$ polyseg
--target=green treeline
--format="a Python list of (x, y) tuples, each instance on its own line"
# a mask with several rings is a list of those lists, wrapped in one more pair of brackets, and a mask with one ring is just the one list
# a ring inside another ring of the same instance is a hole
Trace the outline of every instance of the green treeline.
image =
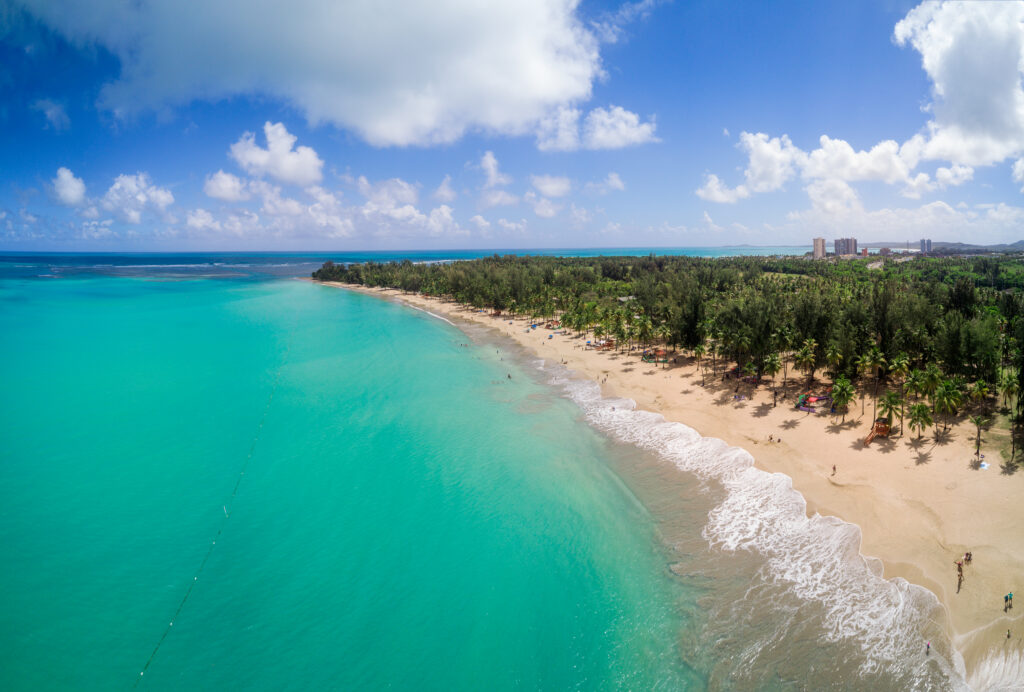
[(831, 262), (765, 257), (700, 258), (673, 256), (569, 258), (498, 256), (441, 264), (371, 263), (342, 266), (328, 262), (313, 274), (313, 278), (400, 289), (450, 299), (476, 307), (541, 317), (559, 315), (565, 327), (615, 339), (619, 344), (660, 342), (704, 356), (732, 361), (748, 373), (771, 376), (791, 363), (809, 374), (826, 367), (833, 381), (874, 377), (876, 392), (879, 381), (920, 379), (924, 394), (943, 386), (967, 401), (973, 386), (1014, 398), (1021, 385), (1024, 337), (1024, 262), (1015, 257), (943, 258), (919, 257), (904, 261), (858, 260)]

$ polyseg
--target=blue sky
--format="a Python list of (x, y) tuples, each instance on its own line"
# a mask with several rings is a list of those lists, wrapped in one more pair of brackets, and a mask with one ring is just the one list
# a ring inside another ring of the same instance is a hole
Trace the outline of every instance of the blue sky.
[(329, 0), (189, 2), (7, 0), (0, 16), (0, 250), (389, 249), (810, 244), (811, 236), (855, 235), (863, 241), (944, 240), (1011, 242), (1024, 238), (1024, 89), (1024, 3), (802, 2), (577, 2), (562, 0), (336, 3)]

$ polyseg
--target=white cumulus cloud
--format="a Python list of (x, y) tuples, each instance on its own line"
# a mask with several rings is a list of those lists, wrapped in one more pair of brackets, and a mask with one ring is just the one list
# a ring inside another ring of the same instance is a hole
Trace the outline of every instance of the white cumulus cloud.
[(481, 157), (480, 166), (485, 173), (486, 177), (485, 187), (490, 188), (507, 184), (512, 182), (512, 178), (500, 172), (498, 162), (492, 151), (486, 151), (484, 155)]
[(73, 172), (65, 167), (60, 167), (57, 172), (56, 177), (51, 181), (53, 186), (54, 193), (58, 202), (67, 206), (76, 206), (80, 205), (84, 202), (85, 198), (86, 187), (83, 180), (74, 176)]
[(598, 38), (579, 18), (578, 0), (453, 0), (441, 3), (410, 3), (403, 0), (340, 2), (329, 0), (294, 0), (286, 4), (256, 0), (226, 0), (198, 7), (195, 3), (170, 0), (127, 2), (120, 0), (16, 0), (33, 15), (76, 45), (100, 46), (118, 58), (120, 73), (100, 92), (99, 105), (119, 116), (201, 100), (216, 101), (240, 95), (262, 95), (295, 106), (313, 124), (326, 122), (349, 129), (374, 145), (428, 144), (453, 141), (469, 130), (513, 135), (532, 133), (540, 120), (558, 107), (589, 99), (594, 80), (603, 75)]
[(197, 208), (187, 214), (186, 221), (186, 225), (190, 228), (198, 230), (212, 230), (217, 231), (221, 230), (221, 226), (220, 222), (216, 220), (209, 211), (201, 208)]
[(922, 152), (925, 158), (947, 160), (953, 163), (973, 166), (994, 164), (1024, 151), (1024, 90), (1021, 79), (1024, 68), (1024, 2), (924, 2), (912, 10), (895, 26), (893, 38), (900, 47), (909, 44), (921, 54), (922, 66), (931, 80), (934, 100), (929, 109), (935, 116), (928, 124), (928, 138)]
[(246, 182), (233, 175), (222, 170), (218, 170), (217, 172), (207, 177), (203, 188), (206, 195), (210, 197), (232, 202), (244, 201), (250, 199), (250, 194), (246, 187)]
[(574, 151), (581, 148), (590, 150), (613, 149), (659, 141), (655, 135), (656, 124), (653, 118), (643, 123), (638, 115), (619, 106), (612, 105), (608, 108), (598, 107), (588, 113), (581, 127), (579, 122), (582, 114), (578, 109), (565, 107), (560, 109), (541, 122), (537, 134), (537, 147), (542, 151)]
[(446, 175), (439, 186), (433, 193), (433, 197), (439, 201), (446, 203), (454, 201), (457, 196), (457, 194), (451, 185), (451, 175)]
[(653, 119), (647, 122), (641, 122), (638, 115), (618, 106), (612, 106), (608, 109), (596, 108), (589, 113), (583, 124), (583, 138), (584, 146), (589, 149), (616, 149), (639, 144), (658, 141), (654, 134), (656, 126)]
[(106, 210), (114, 213), (124, 221), (135, 224), (140, 223), (143, 212), (147, 210), (154, 210), (163, 214), (169, 205), (175, 201), (173, 195), (169, 190), (154, 185), (148, 174), (141, 172), (134, 175), (119, 175), (103, 197), (102, 205)]
[(564, 197), (571, 191), (572, 185), (569, 178), (549, 175), (535, 175), (531, 177), (531, 182), (535, 189), (543, 195), (547, 197)]
[(288, 132), (284, 124), (265, 122), (264, 131), (267, 144), (265, 149), (256, 144), (254, 133), (246, 132), (230, 149), (231, 156), (248, 174), (258, 176), (268, 175), (282, 182), (304, 186), (321, 182), (323, 162), (312, 148), (305, 146), (294, 148), (297, 138)]

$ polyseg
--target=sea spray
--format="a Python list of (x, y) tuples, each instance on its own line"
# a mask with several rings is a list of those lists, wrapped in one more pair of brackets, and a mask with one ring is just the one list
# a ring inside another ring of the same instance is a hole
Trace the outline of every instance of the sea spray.
[[(736, 601), (716, 607), (718, 618), (764, 623), (746, 629), (757, 636), (743, 645), (728, 648), (735, 668), (770, 670), (765, 651), (785, 659), (806, 660), (806, 676), (793, 681), (804, 685), (814, 678), (812, 669), (835, 665), (824, 678), (842, 686), (855, 685), (853, 679), (841, 682), (835, 677), (854, 674), (865, 683), (872, 681), (904, 689), (967, 689), (962, 659), (946, 638), (939, 623), (945, 618), (938, 600), (930, 591), (900, 578), (883, 579), (879, 561), (860, 555), (861, 528), (830, 516), (807, 516), (806, 500), (794, 490), (789, 476), (758, 470), (750, 453), (714, 438), (705, 438), (684, 424), (666, 421), (661, 415), (637, 409), (634, 400), (602, 397), (598, 383), (574, 377), (565, 367), (538, 362), (539, 367), (581, 407), (589, 423), (617, 440), (651, 451), (704, 482), (718, 484), (724, 491), (723, 498), (709, 513), (702, 533), (710, 551), (724, 554), (749, 553), (760, 557), (760, 567), (748, 588)], [(798, 652), (797, 627), (812, 634), (818, 645), (832, 644), (831, 650), (844, 652), (847, 660), (841, 663), (816, 661), (814, 655)], [(925, 652), (924, 641), (933, 641), (930, 654)], [(736, 670), (729, 671), (728, 676), (736, 683)]]

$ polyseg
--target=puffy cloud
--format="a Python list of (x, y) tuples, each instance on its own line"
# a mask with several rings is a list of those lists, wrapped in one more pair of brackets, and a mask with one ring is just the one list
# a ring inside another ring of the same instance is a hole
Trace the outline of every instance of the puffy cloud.
[(969, 238), (971, 242), (986, 243), (996, 242), (1009, 237), (1017, 237), (1024, 218), (1024, 208), (1002, 204), (959, 210), (942, 201), (935, 201), (918, 207), (908, 208), (886, 208), (870, 211), (859, 208), (847, 209), (838, 216), (825, 209), (813, 209), (791, 213), (788, 218), (793, 224), (790, 230), (802, 237), (809, 233), (867, 235), (878, 238), (928, 237)]
[(819, 212), (831, 216), (840, 216), (864, 210), (856, 193), (849, 184), (844, 181), (836, 179), (814, 180), (805, 188), (814, 209)]
[(230, 154), (243, 169), (251, 175), (259, 176), (268, 175), (282, 182), (305, 186), (321, 182), (323, 162), (312, 148), (305, 146), (293, 148), (298, 138), (288, 132), (283, 124), (266, 122), (264, 126), (264, 132), (267, 143), (266, 150), (256, 145), (254, 133), (246, 132), (230, 149)]
[(47, 121), (46, 127), (59, 132), (66, 130), (70, 127), (70, 119), (66, 113), (64, 105), (49, 99), (38, 99), (31, 104), (32, 109), (42, 113)]
[(134, 175), (119, 175), (102, 199), (102, 206), (117, 215), (124, 221), (135, 224), (140, 223), (142, 213), (149, 208), (163, 213), (174, 200), (172, 193), (165, 188), (155, 186), (147, 173), (141, 172)]
[(540, 122), (537, 135), (537, 148), (542, 151), (575, 151), (580, 147), (579, 125), (581, 111), (577, 109), (568, 107), (561, 107)]
[(788, 136), (770, 138), (767, 134), (743, 132), (740, 136), (740, 146), (749, 154), (748, 166), (745, 172), (746, 186), (751, 192), (767, 192), (780, 189), (795, 173), (796, 164), (805, 160), (805, 154), (793, 145)]
[(710, 201), (720, 203), (732, 203), (744, 198), (749, 197), (750, 193), (745, 185), (740, 185), (735, 188), (729, 188), (714, 174), (706, 174), (705, 184), (696, 190), (696, 194), (701, 198)]
[(488, 208), (499, 206), (508, 206), (517, 204), (519, 200), (517, 196), (507, 192), (508, 191), (497, 189), (499, 190), (487, 190), (482, 193), (480, 200), (481, 207)]
[(451, 175), (446, 175), (437, 189), (434, 191), (433, 196), (437, 200), (445, 203), (453, 201), (457, 196), (456, 192), (451, 186)]
[(480, 231), (485, 231), (490, 228), (491, 224), (485, 218), (478, 214), (470, 218), (470, 222), (474, 224)]
[(1021, 80), (1024, 63), (1024, 3), (1016, 1), (993, 3), (969, 2), (924, 2), (912, 10), (895, 26), (893, 38), (900, 47), (909, 44), (921, 54), (922, 66), (931, 80), (934, 100), (929, 109), (935, 117), (928, 125), (928, 138), (923, 150), (924, 158), (948, 160), (953, 163), (973, 166), (993, 164), (1024, 151), (1024, 91)]
[(348, 237), (354, 233), (354, 224), (341, 202), (336, 195), (321, 187), (315, 186), (307, 189), (306, 193), (316, 201), (308, 207), (308, 213), (313, 223), (318, 227), (327, 231), (328, 237)]
[[(925, 110), (933, 115), (919, 133), (901, 144), (884, 139), (867, 150), (856, 150), (844, 140), (821, 135), (818, 148), (806, 153), (798, 148), (785, 136), (773, 138), (763, 133), (742, 133), (739, 146), (749, 155), (744, 182), (731, 189), (715, 175), (708, 175), (697, 195), (712, 202), (733, 203), (754, 193), (778, 190), (798, 172), (807, 183), (806, 189), (814, 206), (831, 205), (846, 210), (857, 195), (844, 183), (874, 180), (901, 187), (901, 194), (910, 198), (972, 181), (975, 166), (994, 164), (1024, 152), (1024, 1), (998, 3), (925, 2), (909, 12), (894, 28), (893, 39), (900, 47), (909, 44), (921, 54), (922, 66), (932, 83), (933, 101)], [(951, 165), (938, 167), (933, 174), (915, 170), (922, 161), (945, 160)], [(827, 193), (840, 195), (826, 202)]]
[(569, 178), (546, 175), (535, 175), (530, 177), (533, 185), (542, 195), (549, 197), (563, 197), (571, 191), (571, 182)]
[(641, 123), (638, 115), (617, 106), (612, 106), (608, 109), (596, 108), (589, 113), (583, 124), (583, 138), (584, 146), (589, 149), (616, 149), (639, 144), (658, 141), (654, 135), (655, 127), (654, 119), (645, 123)]
[(656, 124), (653, 118), (647, 122), (641, 122), (638, 115), (619, 106), (595, 108), (588, 113), (580, 130), (581, 111), (566, 107), (558, 110), (540, 123), (537, 134), (537, 147), (543, 151), (574, 151), (581, 148), (594, 150), (619, 148), (659, 141), (654, 135)]
[(869, 151), (855, 151), (851, 145), (844, 140), (831, 138), (823, 134), (819, 139), (820, 147), (809, 154), (801, 174), (806, 178), (835, 178), (846, 181), (869, 180), (882, 181), (891, 184), (907, 180), (912, 167), (901, 155), (899, 144), (891, 139), (878, 143)]
[(214, 101), (241, 95), (260, 94), (296, 106), (312, 124), (326, 122), (350, 129), (374, 145), (401, 145), (452, 142), (469, 129), (509, 135), (533, 132), (538, 122), (557, 107), (588, 100), (594, 80), (602, 75), (598, 38), (578, 19), (578, 0), (494, 0), (483, 5), (471, 0), (436, 3), (409, 3), (402, 0), (379, 0), (369, 3), (296, 0), (287, 4), (225, 0), (197, 11), (193, 2), (98, 0), (85, 4), (71, 0), (19, 0), (33, 15), (77, 45), (98, 45), (119, 58), (119, 76), (101, 90), (99, 105), (119, 115), (183, 104), (199, 99)]
[[(1012, 170), (1013, 180), (1018, 183), (1024, 184), (1024, 159), (1019, 159), (1014, 162)], [(1024, 188), (1022, 188), (1020, 192), (1024, 193)]]
[(552, 218), (563, 208), (544, 197), (540, 197), (530, 190), (524, 197), (524, 201), (532, 206), (534, 212), (538, 217), (545, 218)]
[(74, 176), (71, 170), (65, 167), (60, 167), (55, 178), (51, 180), (53, 187), (54, 193), (58, 202), (67, 206), (77, 206), (82, 204), (85, 199), (86, 188), (83, 180)]
[(218, 170), (217, 172), (207, 177), (203, 188), (206, 195), (210, 197), (232, 202), (244, 201), (250, 199), (250, 194), (246, 187), (246, 183), (239, 178), (222, 170)]
[(937, 184), (942, 188), (960, 185), (972, 179), (974, 171), (973, 167), (958, 165), (954, 165), (948, 168), (944, 167), (938, 168), (935, 175)]
[(443, 204), (431, 211), (426, 221), (426, 227), (431, 237), (450, 236), (469, 236), (469, 231), (460, 227), (458, 223), (455, 221), (452, 208), (447, 205)]
[(254, 193), (260, 196), (262, 203), (261, 212), (269, 216), (299, 216), (306, 211), (305, 207), (295, 199), (281, 196), (281, 188), (263, 181), (252, 181), (250, 186)]
[(491, 188), (511, 183), (513, 178), (500, 172), (498, 162), (492, 151), (486, 151), (481, 158), (480, 165), (486, 175), (485, 188)]
[(625, 190), (625, 184), (617, 172), (609, 172), (603, 181), (595, 182), (588, 182), (585, 187), (587, 191), (593, 192), (601, 195), (605, 195), (612, 191), (621, 191)]
[(364, 215), (377, 215), (400, 221), (418, 220), (423, 216), (415, 207), (418, 200), (418, 191), (416, 186), (398, 178), (389, 179), (372, 185), (365, 177), (361, 176), (358, 180), (358, 189), (367, 201), (362, 207)]
[(527, 224), (525, 219), (522, 219), (518, 222), (510, 221), (502, 218), (497, 221), (498, 226), (507, 231), (520, 232), (525, 231)]
[(573, 227), (578, 229), (587, 225), (591, 220), (591, 216), (588, 210), (582, 207), (578, 207), (574, 204), (570, 204), (570, 221)]
[(221, 230), (221, 224), (213, 217), (211, 213), (201, 208), (197, 208), (187, 214), (186, 220), (186, 224), (189, 228), (199, 230), (213, 230), (217, 231)]

